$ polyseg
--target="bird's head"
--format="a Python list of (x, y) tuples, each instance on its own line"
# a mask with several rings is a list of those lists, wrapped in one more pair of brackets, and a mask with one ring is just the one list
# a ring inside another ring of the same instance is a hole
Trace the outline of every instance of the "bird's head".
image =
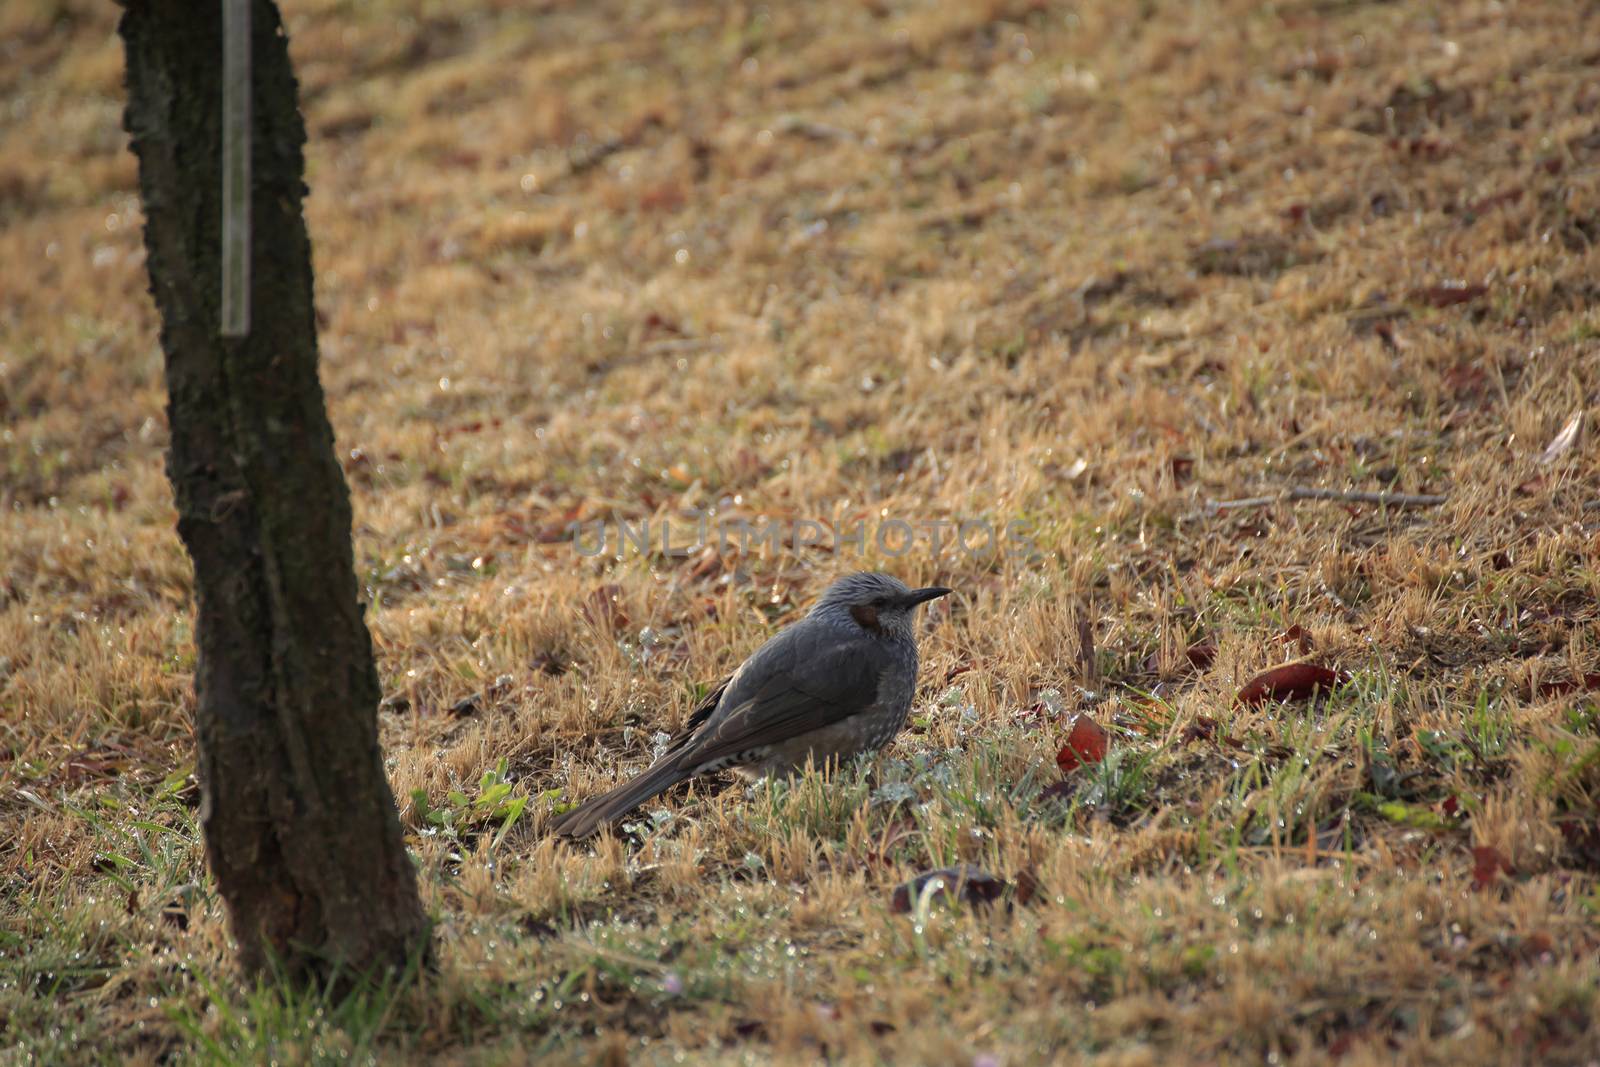
[(949, 594), (950, 588), (936, 586), (913, 589), (892, 576), (876, 572), (856, 572), (837, 579), (826, 589), (814, 612), (839, 616), (849, 620), (866, 632), (878, 636), (914, 636), (913, 617), (918, 606), (925, 602)]

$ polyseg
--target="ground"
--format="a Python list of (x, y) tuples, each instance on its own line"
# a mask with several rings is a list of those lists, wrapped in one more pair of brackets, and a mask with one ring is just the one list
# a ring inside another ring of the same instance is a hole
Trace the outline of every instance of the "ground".
[[(1580, 418), (1600, 387), (1600, 10), (1577, 3), (1286, 2), (647, 4), (285, 2), (305, 108), (324, 382), (355, 509), (355, 555), (384, 679), (383, 746), (439, 945), (438, 967), (340, 1006), (239, 982), (201, 857), (193, 780), (191, 583), (161, 462), (168, 432), (111, 3), (9, 0), (0, 19), (0, 499), (0, 1049), (3, 1062), (517, 1062), (1591, 1062), (1600, 1048), (1600, 738), (1597, 733), (1600, 456)], [(668, 794), (621, 837), (574, 849), (542, 835), (553, 813), (638, 769), (705, 691), (839, 573), (861, 566), (958, 589), (925, 615), (921, 686), (909, 728), (881, 758), (769, 788), (712, 780)], [(663, 553), (658, 524), (693, 542), (692, 510), (780, 524), (780, 541)], [(920, 872), (961, 862), (1010, 883), (988, 906), (893, 891)], [(1325, 668), (1333, 691), (1296, 701), (1238, 699), (1252, 676), (1286, 660)], [(653, 544), (584, 555), (568, 526), (650, 519)], [(1063, 772), (1055, 760), (1079, 715), (1107, 732), (1106, 759)], [(796, 548), (785, 524), (809, 518), (865, 541)]]

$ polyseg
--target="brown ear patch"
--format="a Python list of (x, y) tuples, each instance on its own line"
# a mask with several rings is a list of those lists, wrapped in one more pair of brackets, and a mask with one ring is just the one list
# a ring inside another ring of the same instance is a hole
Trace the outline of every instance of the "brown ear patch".
[(876, 631), (880, 629), (877, 609), (870, 605), (855, 605), (850, 608), (850, 613), (853, 619), (865, 629)]

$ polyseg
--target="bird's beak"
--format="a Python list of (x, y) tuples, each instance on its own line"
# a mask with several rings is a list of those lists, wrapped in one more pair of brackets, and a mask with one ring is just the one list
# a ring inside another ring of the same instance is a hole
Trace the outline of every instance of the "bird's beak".
[(911, 608), (926, 602), (946, 595), (953, 591), (949, 588), (935, 586), (922, 588), (910, 591), (904, 598), (905, 607)]

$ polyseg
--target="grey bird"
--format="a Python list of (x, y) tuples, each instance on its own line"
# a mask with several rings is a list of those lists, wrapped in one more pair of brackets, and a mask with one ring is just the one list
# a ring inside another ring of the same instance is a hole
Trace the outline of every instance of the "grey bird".
[(918, 606), (952, 591), (942, 586), (912, 589), (891, 575), (860, 571), (835, 580), (805, 618), (780, 631), (757, 650), (697, 708), (660, 758), (639, 776), (565, 813), (552, 824), (552, 833), (570, 838), (583, 838), (615, 822), (674, 785), (699, 775), (730, 769), (750, 779), (794, 773), (811, 761), (817, 765), (883, 748), (904, 725), (913, 697), (919, 663), (913, 619)]

